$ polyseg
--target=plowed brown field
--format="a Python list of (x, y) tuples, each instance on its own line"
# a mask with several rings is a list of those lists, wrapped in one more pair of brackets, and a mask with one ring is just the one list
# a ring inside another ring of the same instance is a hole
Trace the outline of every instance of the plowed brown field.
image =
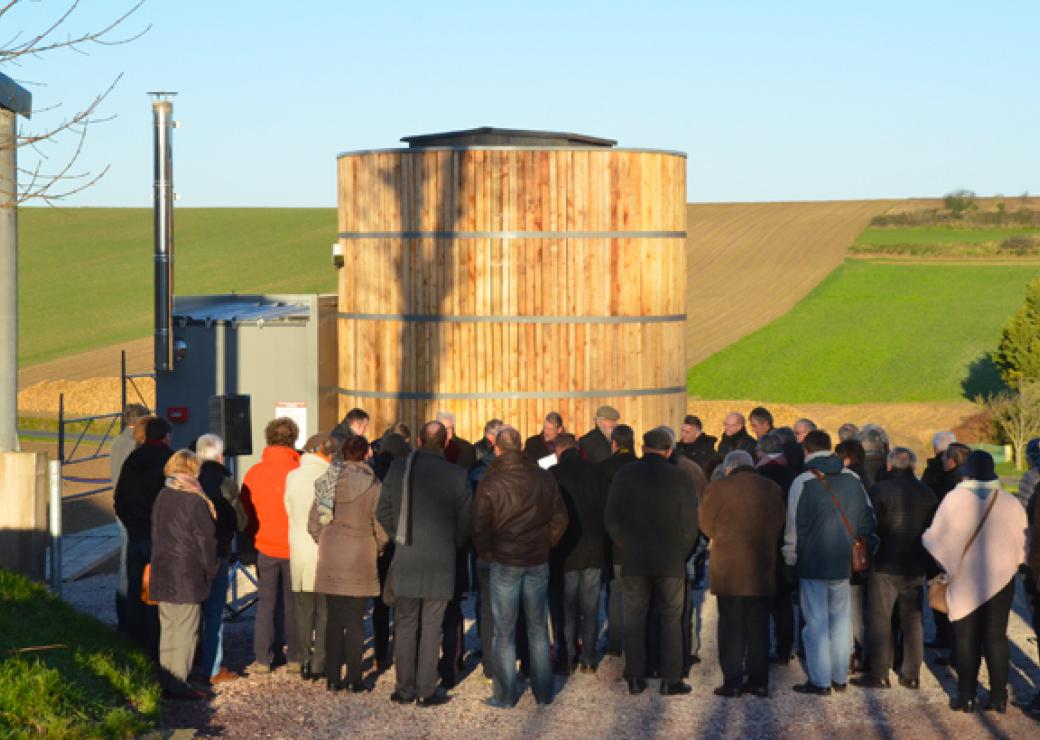
[(687, 366), (693, 365), (787, 312), (827, 275), (841, 263), (851, 242), (867, 225), (871, 217), (879, 215), (897, 201), (873, 201), (707, 204), (689, 204), (687, 208), (688, 295)]

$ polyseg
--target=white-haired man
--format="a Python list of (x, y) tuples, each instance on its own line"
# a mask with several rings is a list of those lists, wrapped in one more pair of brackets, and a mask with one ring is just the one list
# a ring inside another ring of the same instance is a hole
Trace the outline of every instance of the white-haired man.
[(456, 419), (453, 413), (443, 410), (436, 413), (435, 420), (444, 426), (448, 435), (448, 442), (445, 451), (445, 460), (463, 467), (467, 472), (476, 465), (476, 452), (473, 444), (456, 434)]
[(937, 496), (945, 473), (944, 454), (951, 444), (957, 442), (956, 435), (950, 431), (937, 431), (932, 438), (932, 447), (934, 456), (928, 459), (920, 480), (927, 485)]
[(214, 684), (233, 680), (239, 677), (222, 665), (222, 636), (223, 614), (229, 582), (229, 562), (234, 536), (245, 528), (247, 516), (240, 499), (239, 490), (232, 475), (224, 463), (224, 442), (216, 434), (204, 434), (196, 440), (196, 452), (201, 462), (198, 478), (203, 490), (212, 503), (217, 515), (216, 528), (218, 567), (209, 596), (202, 606), (202, 637), (198, 663), (202, 682)]

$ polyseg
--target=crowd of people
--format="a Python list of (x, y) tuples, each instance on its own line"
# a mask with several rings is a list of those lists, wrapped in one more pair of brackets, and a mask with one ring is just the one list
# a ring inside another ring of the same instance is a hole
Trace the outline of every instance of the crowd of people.
[[(881, 426), (843, 424), (833, 437), (806, 418), (779, 428), (766, 408), (726, 416), (720, 438), (706, 434), (698, 417), (686, 416), (678, 433), (663, 425), (637, 436), (613, 407), (600, 406), (586, 435), (574, 436), (556, 411), (546, 416), (542, 430), (527, 438), (500, 419), (489, 420), (475, 445), (456, 435), (454, 416), (443, 411), (417, 431), (397, 422), (370, 443), (368, 413), (355, 408), (333, 429), (299, 443), (299, 428), (287, 417), (267, 423), (263, 455), (236, 486), (217, 435), (203, 435), (187, 450), (170, 449), (170, 424), (135, 405), (112, 452), (115, 510), (126, 535), (116, 599), (119, 625), (157, 659), (167, 697), (203, 699), (208, 686), (240, 677), (222, 664), (222, 630), (229, 562), (253, 542), (258, 586), (251, 674), (284, 670), (337, 691), (364, 692), (393, 665), (393, 703), (435, 706), (447, 702), (464, 669), (463, 597), (475, 594), (481, 672), (492, 683), (488, 705), (513, 707), (522, 673), (540, 705), (554, 701), (554, 674), (595, 673), (603, 655), (622, 656), (628, 692), (639, 695), (657, 678), (662, 696), (688, 695), (691, 671), (701, 660), (701, 614), (707, 591), (718, 600), (719, 697), (770, 696), (770, 667), (803, 658), (806, 677), (792, 691), (823, 697), (852, 686), (873, 690), (919, 689), (926, 648), (957, 673), (956, 711), (1007, 710), (1009, 669), (1008, 620), (1019, 572), (1040, 633), (1040, 439), (1029, 442), (1029, 468), (1015, 497), (1002, 489), (991, 455), (959, 443), (949, 431), (934, 435), (934, 455), (920, 466), (913, 450), (892, 445)], [(376, 671), (366, 677), (362, 661), (366, 619), (371, 621)], [(935, 638), (924, 643), (926, 600), (934, 614)], [(980, 699), (977, 681), (983, 657), (989, 674), (988, 692)], [(1040, 691), (1025, 710), (1040, 719)]]

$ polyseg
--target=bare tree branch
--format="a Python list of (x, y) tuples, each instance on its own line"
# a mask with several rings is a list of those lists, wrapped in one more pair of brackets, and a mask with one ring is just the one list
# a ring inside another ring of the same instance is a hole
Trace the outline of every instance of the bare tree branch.
[[(99, 172), (77, 170), (90, 126), (112, 118), (98, 115), (99, 108), (122, 78), (120, 73), (107, 88), (74, 114), (54, 124), (41, 126), (41, 130), (19, 130), (14, 142), (6, 145), (22, 148), (31, 153), (30, 162), (19, 169), (20, 182), (17, 193), (0, 192), (18, 205), (35, 199), (51, 205), (57, 201), (83, 191), (95, 184), (108, 172), (108, 165)], [(63, 33), (82, 0), (69, 0), (55, 19), (39, 32), (28, 37), (21, 30), (0, 47), (0, 65), (20, 66), (27, 61), (64, 48), (86, 56), (91, 45), (112, 46), (130, 43), (150, 31), (150, 24), (140, 31), (123, 36), (115, 35), (142, 6), (146, 0), (138, 0), (127, 10), (99, 29), (80, 33)], [(74, 146), (62, 165), (53, 167), (47, 166), (53, 158), (42, 147), (59, 144), (68, 137), (73, 137)], [(0, 19), (26, 0), (0, 0)], [(36, 114), (51, 112), (62, 106), (61, 101), (35, 110)], [(23, 84), (42, 86), (46, 83), (27, 82)]]

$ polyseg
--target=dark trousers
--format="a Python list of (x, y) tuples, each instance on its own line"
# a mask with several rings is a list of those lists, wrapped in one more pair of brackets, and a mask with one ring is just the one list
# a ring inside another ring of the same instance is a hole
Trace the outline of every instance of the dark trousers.
[(258, 551), (257, 564), (258, 597), (254, 630), (254, 651), (256, 660), (269, 665), (275, 662), (280, 647), (284, 642), (287, 646), (287, 661), (298, 661), (297, 639), (291, 582), (290, 559), (272, 558)]
[(364, 635), (363, 619), (368, 606), (368, 599), (364, 597), (353, 597), (333, 595), (326, 595), (325, 671), (327, 679), (336, 682), (341, 681), (341, 669), (345, 663), (347, 669), (346, 678), (347, 682), (358, 682), (362, 680), (362, 662)]
[(326, 598), (324, 594), (309, 592), (294, 592), (293, 596), (296, 612), (297, 643), (299, 662), (308, 664), (312, 675), (325, 674), (325, 659), (326, 655), (325, 644), (327, 625), (327, 615)]
[(595, 665), (596, 646), (599, 630), (599, 612), (602, 571), (601, 567), (572, 571), (564, 573), (564, 644), (568, 665), (573, 665), (578, 661), (577, 642), (580, 635), (582, 643), (581, 663), (588, 666)]
[[(391, 610), (383, 601), (381, 595), (372, 598), (372, 622), (375, 660), (378, 665), (383, 667), (387, 666), (390, 653), (391, 621)], [(377, 560), (377, 568), (381, 592), (385, 585), (390, 563), (393, 557), (394, 546), (391, 542)]]
[(746, 676), (748, 686), (756, 688), (768, 688), (769, 632), (769, 609), (772, 599), (767, 597), (718, 596), (718, 651), (725, 686), (729, 688), (740, 688)]
[(128, 581), (126, 606), (127, 630), (130, 637), (137, 641), (153, 660), (158, 660), (160, 628), (158, 607), (148, 605), (141, 601), (141, 586), (145, 565), (150, 563), (152, 540), (130, 538), (128, 543), (127, 562), (127, 577)]
[(397, 691), (407, 698), (429, 698), (436, 691), (438, 680), (438, 659), (441, 642), (441, 633), (447, 601), (419, 599), (399, 596), (396, 603), (394, 622), (394, 642)]
[(923, 658), (923, 577), (908, 577), (890, 574), (871, 572), (868, 578), (867, 587), (868, 616), (867, 621), (868, 641), (870, 645), (870, 675), (876, 679), (888, 679), (889, 668), (893, 666), (893, 612), (898, 607), (899, 628), (902, 633), (902, 661), (901, 674), (904, 679), (918, 679)]
[(611, 577), (607, 583), (607, 651), (620, 654), (623, 648), (624, 630), (624, 613), (623, 609), (624, 595), (623, 583), (621, 573), (621, 566), (616, 564), (612, 566), (612, 573), (607, 574)]
[(441, 658), (438, 665), (438, 671), (443, 685), (447, 688), (453, 688), (457, 682), (458, 665), (461, 661), (464, 642), (463, 628), (464, 624), (461, 603), (461, 595), (458, 595), (446, 603), (442, 626), (442, 641)]
[(674, 683), (680, 681), (683, 667), (681, 626), (685, 585), (685, 577), (623, 576), (625, 631), (624, 635), (625, 665), (624, 674), (626, 678), (640, 678), (645, 675), (647, 667), (647, 637), (648, 615), (651, 599), (655, 597), (659, 599), (660, 657), (660, 672), (665, 682)]
[(953, 648), (954, 662), (958, 676), (958, 693), (963, 700), (976, 697), (981, 658), (985, 657), (990, 683), (990, 701), (1000, 701), (1007, 698), (1007, 684), (1009, 669), (1009, 648), (1007, 634), (1009, 615), (1014, 595), (1015, 582), (1013, 578), (1004, 588), (966, 617), (951, 622), (954, 638)]
[(795, 618), (793, 598), (794, 590), (791, 584), (782, 576), (778, 576), (776, 580), (776, 591), (770, 602), (769, 610), (772, 621), (776, 652), (778, 658), (784, 660), (789, 659), (793, 652), (795, 640)]

